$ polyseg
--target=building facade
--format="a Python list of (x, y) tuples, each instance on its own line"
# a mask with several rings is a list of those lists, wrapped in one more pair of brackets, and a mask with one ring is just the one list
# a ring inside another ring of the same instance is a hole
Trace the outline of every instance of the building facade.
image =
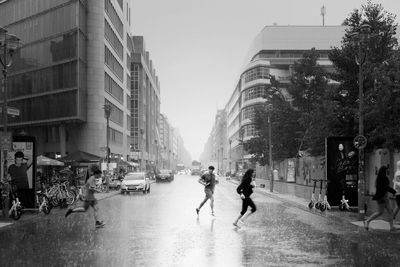
[(134, 52), (131, 58), (131, 123), (131, 158), (138, 161), (141, 170), (146, 170), (158, 169), (162, 166), (161, 157), (162, 146), (160, 136), (160, 84), (148, 52), (145, 47), (144, 38), (141, 36), (134, 36), (132, 39), (134, 47)]
[(203, 166), (213, 165), (218, 173), (225, 173), (229, 171), (229, 145), (227, 137), (227, 114), (225, 109), (220, 109), (222, 110), (217, 110), (217, 114), (216, 114), (213, 127), (210, 134), (204, 147), (203, 153), (201, 155), (200, 160)]
[(52, 157), (60, 157), (77, 150), (81, 150), (100, 156), (105, 156), (107, 130), (104, 105), (112, 106), (109, 131), (109, 147), (113, 157), (125, 158), (129, 155), (130, 135), (130, 76), (129, 55), (132, 48), (129, 32), (131, 22), (130, 11), (130, 1), (122, 0), (13, 0), (0, 3), (0, 25), (21, 39), (23, 46), (13, 57), (13, 64), (9, 71), (8, 105), (20, 109), (20, 117), (10, 117), (8, 125), (13, 133), (25, 132), (37, 138), (37, 152)]
[(243, 148), (242, 143), (252, 138), (256, 135), (255, 127), (253, 121), (255, 114), (255, 110), (258, 105), (263, 105), (266, 101), (265, 97), (267, 90), (271, 85), (270, 79), (273, 75), (281, 86), (280, 91), (286, 99), (291, 100), (286, 89), (289, 85), (294, 63), (302, 58), (305, 51), (315, 48), (320, 55), (318, 64), (322, 66), (329, 71), (333, 71), (333, 67), (328, 58), (328, 54), (332, 47), (339, 46), (345, 30), (345, 26), (267, 26), (257, 35), (250, 48), (241, 74), (231, 96), (228, 101), (225, 108), (227, 116), (227, 137), (229, 148), (229, 164), (231, 172), (238, 172), (250, 167), (256, 167), (250, 162), (251, 156)]

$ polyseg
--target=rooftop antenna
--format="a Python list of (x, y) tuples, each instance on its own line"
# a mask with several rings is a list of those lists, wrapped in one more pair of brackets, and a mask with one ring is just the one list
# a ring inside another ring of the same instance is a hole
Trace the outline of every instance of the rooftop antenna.
[(322, 6), (321, 9), (322, 23), (324, 27), (325, 25), (325, 21), (326, 7), (324, 6)]

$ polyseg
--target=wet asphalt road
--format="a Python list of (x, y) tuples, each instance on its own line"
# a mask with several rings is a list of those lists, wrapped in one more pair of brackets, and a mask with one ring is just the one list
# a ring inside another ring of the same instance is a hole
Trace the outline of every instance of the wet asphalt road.
[(267, 197), (261, 193), (253, 193), (253, 199), (259, 209), (239, 230), (232, 225), (240, 210), (241, 201), (235, 190), (235, 185), (223, 179), (217, 186), (215, 196), (215, 206), (216, 216), (212, 218), (208, 202), (204, 205), (198, 217), (194, 211), (203, 197), (203, 188), (197, 181), (197, 177), (187, 176), (175, 176), (173, 183), (161, 183), (151, 184), (151, 194), (134, 193), (129, 195), (117, 195), (99, 202), (100, 214), (107, 225), (101, 229), (95, 229), (91, 209), (86, 213), (73, 214), (65, 219), (62, 212), (55, 212), (48, 216), (42, 215), (35, 219), (0, 230), (0, 266), (230, 266), (400, 266), (400, 235), (383, 232), (368, 232), (349, 224), (345, 224), (312, 214)]

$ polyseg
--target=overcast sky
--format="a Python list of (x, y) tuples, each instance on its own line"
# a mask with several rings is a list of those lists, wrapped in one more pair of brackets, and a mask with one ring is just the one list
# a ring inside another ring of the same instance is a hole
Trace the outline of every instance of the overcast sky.
[[(132, 15), (133, 19), (132, 28), (133, 34), (144, 36), (146, 48), (149, 52), (160, 81), (161, 99), (161, 112), (166, 114), (173, 126), (178, 128), (193, 159), (198, 159), (212, 128), (217, 108), (223, 108), (227, 102), (237, 82), (244, 59), (252, 41), (264, 26), (276, 24), (281, 25), (322, 25), (322, 18), (320, 12), (322, 5), (326, 7), (325, 25), (339, 25), (355, 8), (359, 8), (367, 1), (355, 0), (280, 0), (276, 1), (266, 0), (132, 0)], [(383, 0), (375, 3), (381, 3), (386, 10), (400, 16), (400, 0)]]

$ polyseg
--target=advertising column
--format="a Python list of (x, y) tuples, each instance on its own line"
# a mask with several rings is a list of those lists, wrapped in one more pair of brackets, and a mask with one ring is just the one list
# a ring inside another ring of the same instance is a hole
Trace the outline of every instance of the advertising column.
[(16, 187), (16, 191), (21, 204), (25, 208), (35, 208), (35, 179), (36, 161), (35, 138), (31, 136), (14, 136), (12, 144), (12, 150), (8, 151), (7, 158), (7, 173), (9, 174), (12, 184)]

